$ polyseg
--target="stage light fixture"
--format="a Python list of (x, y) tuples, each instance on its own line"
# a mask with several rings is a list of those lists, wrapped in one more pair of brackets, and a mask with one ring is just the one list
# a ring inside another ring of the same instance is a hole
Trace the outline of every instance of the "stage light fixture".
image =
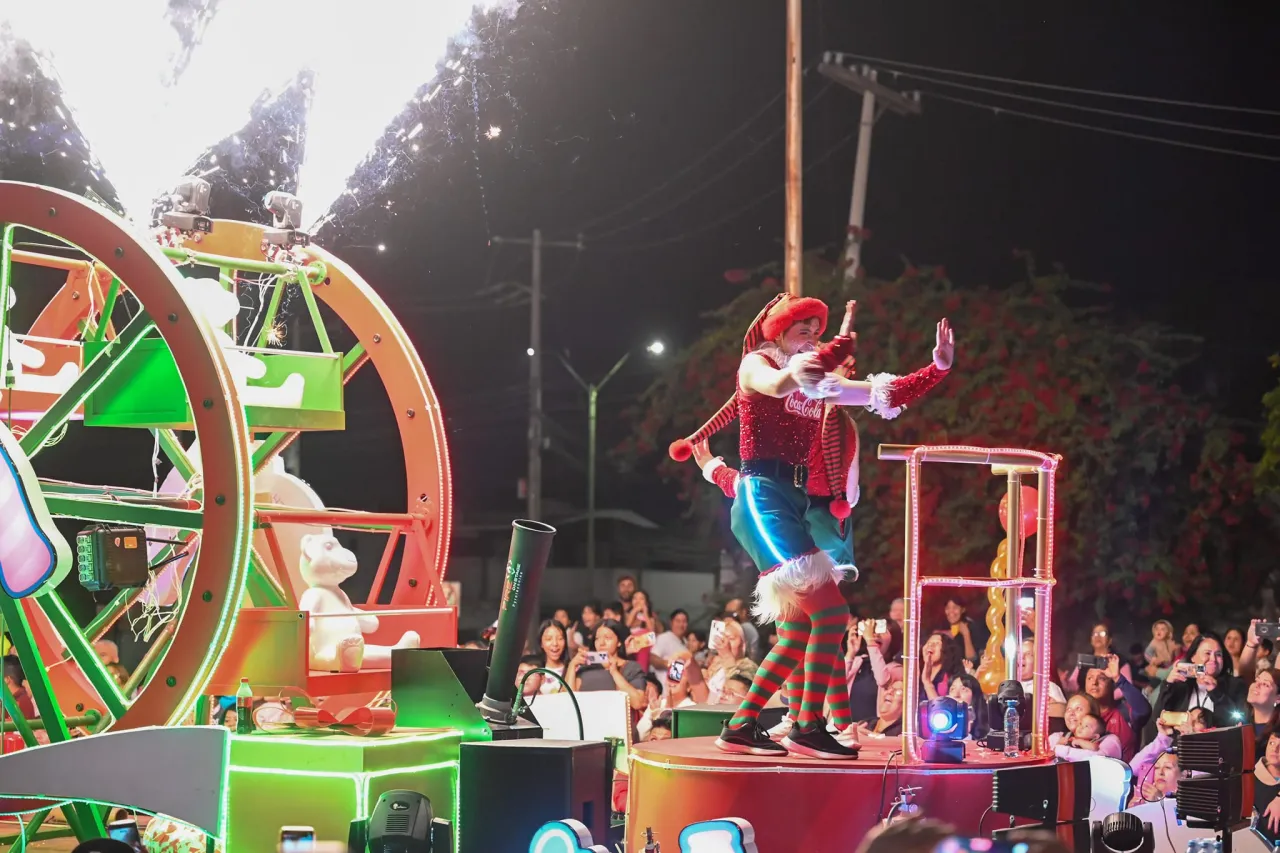
[(1092, 840), (1094, 853), (1154, 853), (1155, 845), (1152, 824), (1128, 812), (1118, 812), (1110, 815), (1103, 820), (1093, 824)]
[(940, 696), (929, 700), (920, 710), (920, 730), (928, 734), (921, 750), (924, 760), (933, 763), (960, 763), (964, 760), (965, 749), (963, 741), (968, 729), (969, 713), (968, 707), (949, 696)]
[(287, 247), (304, 246), (309, 244), (310, 236), (301, 229), (303, 206), (301, 200), (289, 193), (281, 191), (271, 191), (264, 197), (263, 204), (273, 217), (272, 227), (264, 230), (264, 238), (269, 244)]
[(199, 177), (189, 176), (180, 180), (170, 192), (159, 197), (153, 204), (153, 223), (187, 232), (211, 233), (213, 221), (209, 218), (211, 186), (209, 182)]

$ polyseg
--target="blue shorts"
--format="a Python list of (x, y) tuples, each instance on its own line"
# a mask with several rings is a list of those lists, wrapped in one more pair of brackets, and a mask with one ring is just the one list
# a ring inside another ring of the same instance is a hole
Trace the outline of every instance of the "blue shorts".
[(731, 528), (734, 536), (762, 573), (784, 563), (819, 550), (805, 517), (809, 507), (809, 498), (802, 487), (769, 477), (751, 475), (740, 477), (734, 502), (731, 509)]

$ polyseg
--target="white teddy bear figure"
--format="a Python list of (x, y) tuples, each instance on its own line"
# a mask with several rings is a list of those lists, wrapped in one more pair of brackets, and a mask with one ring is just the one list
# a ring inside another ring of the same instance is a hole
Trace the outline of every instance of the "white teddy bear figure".
[(419, 648), (420, 634), (407, 631), (394, 647), (366, 644), (363, 635), (378, 630), (378, 618), (356, 609), (339, 585), (356, 572), (358, 565), (354, 552), (343, 547), (331, 533), (303, 536), (301, 541), (300, 574), (309, 587), (299, 600), (299, 609), (310, 613), (310, 668), (322, 671), (358, 672), (366, 663), (370, 668), (389, 668), (392, 648)]

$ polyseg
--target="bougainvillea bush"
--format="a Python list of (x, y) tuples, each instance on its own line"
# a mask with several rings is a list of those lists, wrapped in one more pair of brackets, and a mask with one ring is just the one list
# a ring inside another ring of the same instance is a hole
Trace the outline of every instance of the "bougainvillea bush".
[[(857, 298), (858, 372), (908, 373), (929, 363), (937, 319), (948, 316), (957, 332), (956, 367), (939, 389), (891, 422), (857, 409), (861, 438), (862, 499), (853, 512), (857, 561), (865, 580), (859, 595), (879, 606), (901, 593), (905, 489), (903, 463), (877, 461), (877, 444), (951, 443), (1028, 448), (1061, 454), (1057, 512), (1057, 604), (1074, 610), (1149, 615), (1192, 610), (1205, 616), (1237, 611), (1266, 575), (1265, 551), (1240, 545), (1256, 516), (1250, 465), (1243, 454), (1244, 436), (1216, 414), (1212, 406), (1177, 384), (1199, 356), (1197, 340), (1155, 325), (1121, 323), (1109, 309), (1106, 287), (1077, 281), (1064, 274), (1038, 275), (1028, 258), (1026, 279), (1000, 288), (957, 288), (939, 268), (907, 268), (897, 280), (861, 280), (848, 291), (837, 271), (810, 263), (804, 293), (827, 300), (835, 328), (847, 298)], [(690, 463), (676, 465), (664, 455), (669, 442), (694, 430), (732, 393), (745, 328), (780, 284), (753, 276), (740, 296), (708, 317), (706, 334), (679, 357), (638, 403), (633, 434), (618, 451), (634, 465), (660, 465), (695, 513), (726, 512), (726, 504)], [(1002, 535), (995, 509), (1006, 482), (982, 467), (935, 464), (925, 467), (922, 496), (927, 569), (932, 572), (986, 576)], [(736, 462), (736, 427), (713, 437), (712, 451)]]

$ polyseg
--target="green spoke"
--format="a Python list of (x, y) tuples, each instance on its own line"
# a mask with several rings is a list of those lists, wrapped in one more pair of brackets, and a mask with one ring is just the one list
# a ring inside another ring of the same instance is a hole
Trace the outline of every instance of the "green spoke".
[(179, 440), (175, 430), (169, 429), (151, 429), (152, 434), (158, 439), (161, 449), (183, 479), (189, 483), (195, 472), (195, 467)]
[[(59, 709), (43, 663), (39, 657), (36, 644), (19, 602), (0, 594), (0, 615), (6, 624), (25, 675), (31, 697), (51, 743), (65, 742), (70, 738), (66, 722)], [(63, 810), (68, 824), (82, 841), (104, 837), (106, 830), (101, 818), (85, 804), (75, 804)], [(90, 648), (90, 653), (96, 666), (105, 673), (100, 662)], [(48, 593), (44, 598), (52, 598), (56, 593)]]
[(276, 316), (278, 312), (286, 284), (284, 278), (277, 278), (273, 285), (272, 295), (263, 319), (262, 324), (256, 345), (259, 349), (267, 347), (270, 331), (274, 326)]
[(104, 340), (107, 328), (110, 323), (112, 313), (120, 292), (121, 284), (120, 280), (113, 276), (104, 304), (100, 314), (98, 323), (89, 339), (95, 342), (100, 342)]
[(324, 353), (329, 354), (333, 352), (330, 340), (324, 325), (310, 282), (300, 277), (298, 283), (313, 323), (321, 349)]
[(117, 719), (121, 718), (128, 707), (128, 703), (115, 680), (101, 661), (92, 645), (82, 633), (56, 592), (52, 591), (35, 600), (57, 632), (73, 658), (102, 700), (110, 714)]
[[(26, 747), (33, 747), (37, 745), (32, 727), (18, 707), (15, 699), (7, 684), (0, 683), (0, 700), (12, 721), (12, 727), (20, 734)], [(6, 723), (4, 730), (8, 730), (10, 723)]]
[(37, 646), (19, 602), (0, 594), (0, 610), (26, 678), (33, 702), (40, 717), (44, 722), (51, 742), (61, 742), (69, 739), (69, 734), (53, 693), (44, 664), (37, 652)]
[(50, 513), (55, 516), (109, 524), (149, 525), (193, 531), (201, 530), (203, 526), (203, 510), (181, 509), (140, 502), (127, 503), (109, 499), (97, 499), (81, 495), (60, 494), (55, 491), (45, 496)]
[(125, 361), (132, 350), (155, 325), (146, 312), (140, 312), (126, 324), (114, 340), (108, 343), (81, 372), (65, 393), (60, 396), (21, 439), (20, 446), (29, 459), (34, 457), (53, 433), (64, 424), (98, 386)]
[(120, 617), (128, 610), (137, 591), (132, 589), (126, 588), (117, 591), (113, 597), (85, 628), (83, 633), (91, 642), (95, 642), (103, 636)]

